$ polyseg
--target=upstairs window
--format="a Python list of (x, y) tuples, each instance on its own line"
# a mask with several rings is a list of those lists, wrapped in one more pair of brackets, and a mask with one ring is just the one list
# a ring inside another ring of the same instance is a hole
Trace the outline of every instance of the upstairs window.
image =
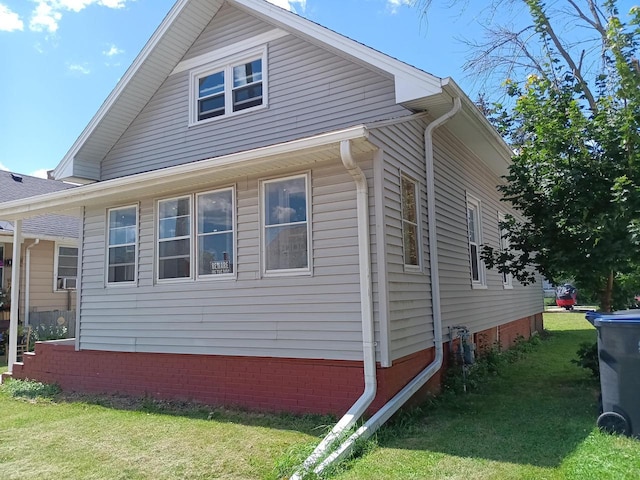
[(402, 217), (403, 252), (404, 262), (406, 267), (419, 267), (420, 263), (420, 258), (417, 197), (418, 185), (414, 180), (404, 175), (401, 175), (401, 195)]
[(226, 116), (261, 107), (266, 105), (266, 74), (265, 70), (266, 56), (266, 47), (232, 59), (225, 63), (218, 63), (209, 65), (191, 72), (192, 106), (191, 124), (197, 124), (218, 117)]
[(475, 288), (481, 288), (485, 286), (485, 275), (484, 264), (480, 257), (480, 247), (482, 243), (481, 210), (480, 200), (468, 195), (467, 198), (467, 220), (470, 261), (472, 285)]
[(74, 247), (58, 245), (56, 248), (56, 290), (71, 290), (76, 289), (77, 279), (78, 257), (78, 248)]

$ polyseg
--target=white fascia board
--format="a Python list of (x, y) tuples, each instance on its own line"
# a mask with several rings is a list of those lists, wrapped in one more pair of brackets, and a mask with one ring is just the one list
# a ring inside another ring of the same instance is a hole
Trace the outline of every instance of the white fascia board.
[(296, 140), (189, 163), (81, 186), (71, 189), (0, 203), (0, 218), (7, 220), (15, 220), (80, 207), (91, 201), (98, 200), (102, 197), (121, 193), (131, 187), (146, 187), (151, 188), (174, 182), (176, 178), (197, 178), (203, 170), (220, 170), (257, 162), (280, 155), (290, 154), (299, 151), (338, 144), (345, 140), (368, 139), (370, 133), (365, 125), (359, 125), (345, 129), (321, 134)]
[(94, 132), (102, 120), (116, 102), (131, 80), (133, 78), (179, 15), (190, 0), (179, 0), (172, 8), (146, 44), (98, 110), (64, 157), (53, 171), (53, 175), (55, 179), (73, 177), (73, 163), (75, 156), (87, 140)]

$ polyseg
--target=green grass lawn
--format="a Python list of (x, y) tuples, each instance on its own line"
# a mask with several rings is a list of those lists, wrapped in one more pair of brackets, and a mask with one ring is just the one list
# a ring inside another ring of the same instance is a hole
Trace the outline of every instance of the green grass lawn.
[[(640, 479), (640, 441), (601, 434), (594, 426), (597, 415), (597, 387), (588, 372), (571, 363), (580, 342), (595, 339), (595, 332), (579, 313), (545, 314), (545, 324), (551, 335), (516, 362), (503, 365), (498, 374), (485, 377), (478, 389), (463, 395), (445, 397), (399, 417), (368, 444), (367, 453), (335, 472), (333, 478), (342, 479), (599, 479)], [(332, 420), (322, 417), (297, 417), (258, 414), (119, 398), (75, 398), (56, 395), (34, 399), (13, 397), (10, 384), (0, 387), (0, 479), (278, 479), (274, 464), (285, 463), (318, 440)]]

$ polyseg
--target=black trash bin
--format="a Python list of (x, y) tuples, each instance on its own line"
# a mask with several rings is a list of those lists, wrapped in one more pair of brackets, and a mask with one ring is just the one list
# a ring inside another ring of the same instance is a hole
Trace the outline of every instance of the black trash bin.
[(597, 421), (597, 426), (606, 431), (632, 436), (640, 437), (640, 310), (618, 312), (607, 314), (592, 312), (587, 313), (586, 317), (598, 330), (598, 348), (602, 403), (602, 412)]

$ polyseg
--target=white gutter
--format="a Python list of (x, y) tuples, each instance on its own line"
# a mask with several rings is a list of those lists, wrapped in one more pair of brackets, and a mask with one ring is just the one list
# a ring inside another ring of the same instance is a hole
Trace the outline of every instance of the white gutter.
[(455, 97), (452, 109), (429, 124), (424, 132), (428, 218), (429, 246), (430, 258), (432, 305), (434, 340), (436, 354), (434, 360), (361, 427), (354, 433), (314, 469), (314, 473), (319, 474), (328, 466), (341, 459), (347, 454), (358, 440), (366, 440), (421, 388), (425, 385), (430, 378), (441, 368), (443, 360), (443, 346), (438, 261), (435, 196), (433, 146), (432, 132), (451, 118), (461, 110), (461, 97)]
[(373, 296), (372, 291), (369, 216), (369, 200), (367, 179), (353, 157), (349, 139), (340, 142), (340, 151), (343, 164), (353, 179), (356, 186), (356, 197), (358, 232), (359, 261), (363, 344), (364, 390), (360, 397), (336, 424), (328, 435), (323, 439), (290, 480), (299, 480), (324, 457), (332, 446), (345, 432), (351, 428), (364, 413), (376, 396), (377, 391), (373, 307)]
[(30, 289), (30, 275), (31, 253), (31, 248), (39, 244), (40, 239), (36, 237), (35, 241), (26, 248), (25, 273), (25, 330), (29, 325), (29, 321)]

